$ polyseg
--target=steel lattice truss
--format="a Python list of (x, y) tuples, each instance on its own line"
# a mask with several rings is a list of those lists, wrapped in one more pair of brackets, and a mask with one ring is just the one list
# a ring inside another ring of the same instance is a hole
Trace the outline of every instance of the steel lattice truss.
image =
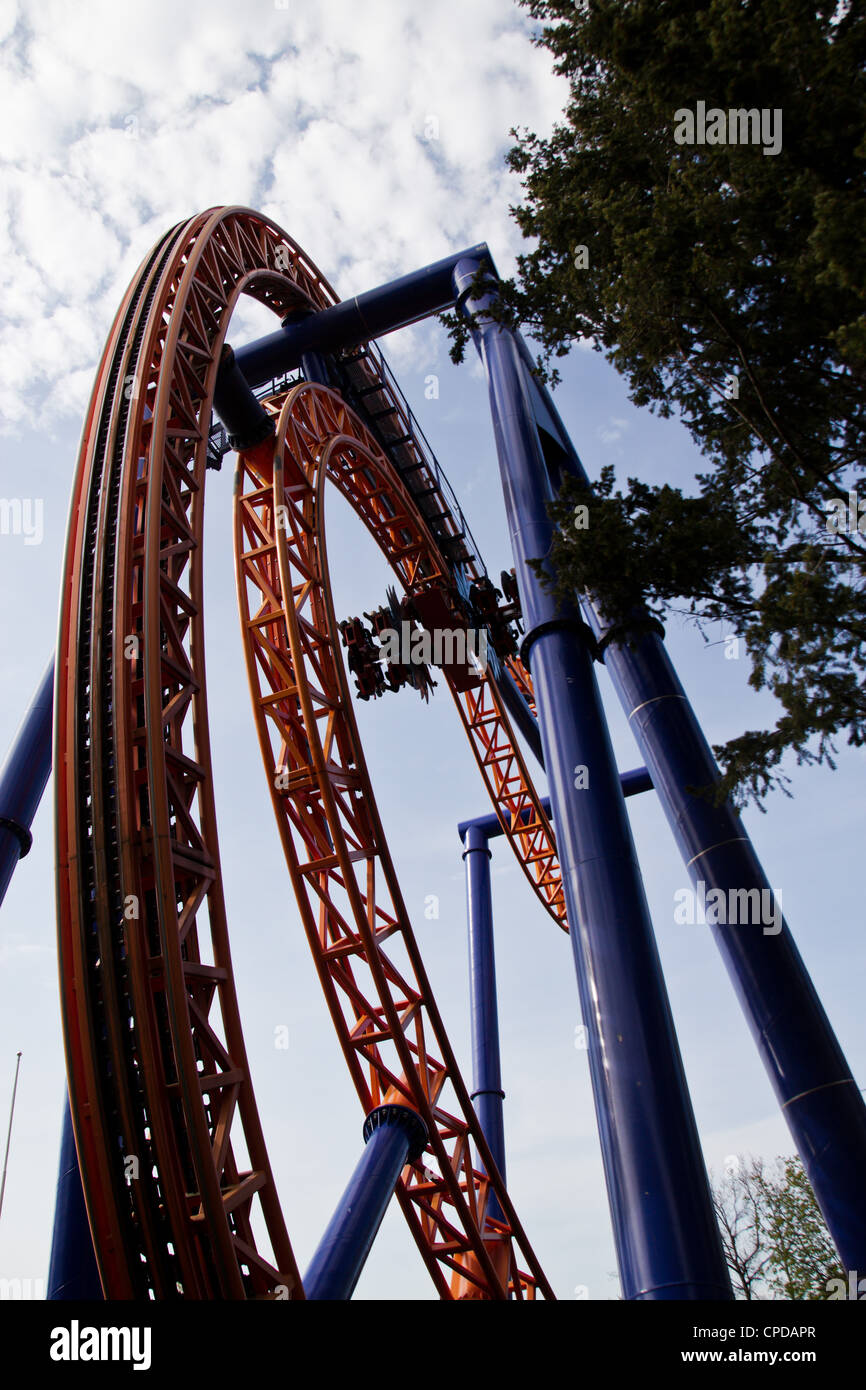
[[(303, 1291), (279, 1204), (249, 1074), (231, 963), (211, 775), (203, 627), (202, 534), (208, 436), (217, 370), (231, 312), (241, 292), (255, 297), (278, 314), (333, 304), (337, 296), (291, 239), (260, 214), (234, 208), (206, 212), (169, 232), (140, 266), (118, 313), (103, 356), (86, 420), (73, 494), (58, 642), (56, 789), (59, 950), (70, 1097), (82, 1176), (104, 1290), (108, 1298), (302, 1298)], [(553, 1297), (489, 1154), (432, 996), (385, 841), (352, 710), (330, 595), (322, 502), (325, 480), (339, 488), (378, 543), (404, 587), (417, 590), (448, 577), (448, 563), (396, 468), (337, 394), (307, 384), (267, 403), (277, 422), (276, 439), (241, 455), (236, 487), (236, 561), (241, 614), (262, 754), (298, 905), (326, 998), (363, 1107), (395, 1099), (416, 1109), (428, 1126), (428, 1152), (402, 1172), (397, 1198), (442, 1298)], [(551, 831), (489, 674), (477, 689), (455, 697), (488, 789), (512, 846), (547, 911), (565, 927), (562, 890)], [(529, 675), (513, 660), (509, 668), (531, 701)], [(487, 1215), (490, 1190), (495, 1190), (504, 1220)]]

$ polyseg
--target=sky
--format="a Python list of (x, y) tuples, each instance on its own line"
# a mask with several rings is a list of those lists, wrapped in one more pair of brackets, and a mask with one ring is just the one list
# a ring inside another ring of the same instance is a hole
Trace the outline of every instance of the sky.
[[(300, 244), (344, 298), (484, 239), (506, 275), (522, 242), (509, 210), (521, 193), (504, 160), (511, 126), (549, 131), (567, 95), (520, 11), (499, 0), (298, 4), (165, 3), (0, 3), (0, 496), (41, 502), (41, 535), (0, 535), (0, 751), (9, 744), (53, 647), (70, 485), (93, 374), (114, 313), (136, 265), (166, 227), (210, 205), (244, 204), (271, 216)], [(327, 1014), (290, 891), (267, 798), (246, 687), (232, 576), (229, 462), (209, 478), (205, 554), (211, 736), (225, 888), (239, 996), (259, 1109), (298, 1265), (305, 1269), (361, 1150), (362, 1115)], [(560, 1299), (617, 1298), (616, 1267), (569, 941), (545, 916), (501, 839), (492, 861), (509, 1188), (526, 1231)], [(428, 707), (411, 690), (355, 707), (381, 813), (428, 972), (465, 1077), (470, 1073), (466, 927), (459, 821), (490, 809), (450, 698), (441, 684)], [(47, 794), (34, 823), (34, 850), (20, 865), (0, 914), (0, 1118), (5, 1132), (17, 1051), (23, 1054), (0, 1238), (0, 1278), (45, 1279), (50, 1246), (64, 1080), (56, 969), (52, 808)], [(675, 894), (689, 881), (652, 793), (628, 804), (706, 1162), (718, 1174), (731, 1154), (790, 1154), (793, 1146), (708, 929), (674, 921)], [(866, 1025), (859, 986), (866, 964), (860, 884), (862, 752), (841, 749), (836, 771), (790, 767), (792, 799), (777, 794), (746, 822), (859, 1084), (866, 1085)], [(475, 359), (455, 368), (435, 321), (392, 335), (381, 345), (457, 494), (491, 574), (512, 564), (483, 376)], [(565, 363), (556, 401), (591, 477), (612, 462), (620, 475), (689, 487), (703, 463), (683, 426), (631, 406), (622, 380), (600, 355), (579, 344)], [(773, 700), (749, 688), (747, 653), (731, 657), (730, 631), (699, 632), (671, 622), (668, 649), (712, 743), (774, 718)], [(328, 496), (328, 545), (338, 618), (378, 605), (391, 578), (385, 564), (340, 497)], [(434, 1290), (393, 1203), (356, 1291), (357, 1299), (430, 1299)], [(620, 769), (639, 765), (638, 752), (603, 670), (598, 674)], [(228, 333), (236, 347), (274, 326), (261, 306), (240, 307)], [(288, 1027), (289, 1048), (273, 1045), (279, 1027)], [(438, 898), (438, 918), (423, 915), (429, 896)]]

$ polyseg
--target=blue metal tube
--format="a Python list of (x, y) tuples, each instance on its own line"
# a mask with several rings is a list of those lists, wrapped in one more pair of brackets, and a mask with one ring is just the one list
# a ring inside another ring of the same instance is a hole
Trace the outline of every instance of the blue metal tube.
[[(705, 893), (721, 889), (725, 905), (735, 903), (740, 924), (710, 925), (818, 1201), (846, 1269), (866, 1270), (866, 1106), (781, 911), (781, 893), (773, 894), (742, 821), (729, 802), (718, 807), (688, 793), (687, 788), (713, 785), (719, 777), (715, 761), (659, 636), (651, 632), (633, 647), (612, 641), (605, 651), (605, 659), (694, 885), (703, 882)], [(747, 901), (737, 890), (762, 894)]]
[[(710, 926), (841, 1260), (847, 1269), (866, 1269), (866, 1196), (862, 1176), (866, 1168), (866, 1106), (783, 917), (776, 932), (764, 932), (764, 923)], [(769, 893), (769, 885), (742, 821), (730, 804), (715, 808), (686, 789), (714, 784), (719, 776), (713, 755), (658, 633), (646, 632), (637, 639), (622, 633), (604, 643), (603, 658), (693, 882), (723, 892), (726, 905), (736, 893)], [(533, 380), (531, 386), (535, 413), (560, 446), (563, 457), (549, 469), (554, 492), (567, 471), (589, 488), (589, 479), (546, 388)], [(599, 642), (610, 628), (597, 604), (585, 597), (583, 609)], [(530, 370), (533, 362), (525, 343), (516, 335), (523, 364)]]
[(239, 367), (232, 347), (226, 343), (223, 348), (214, 391), (214, 409), (225, 427), (230, 447), (239, 450), (251, 448), (274, 434), (274, 422), (256, 396)]
[[(31, 841), (30, 829), (50, 774), (52, 763), (52, 735), (55, 662), (51, 659), (30, 705), (0, 775), (0, 900), (1, 904), (19, 860), (29, 852)], [(102, 1299), (102, 1293), (84, 1201), (67, 1096), (64, 1114), (47, 1298), (51, 1299)]]
[(251, 386), (255, 387), (299, 366), (304, 352), (315, 351), (320, 353), (355, 347), (434, 314), (453, 307), (452, 276), (456, 264), (464, 257), (490, 261), (487, 244), (481, 243), (374, 289), (298, 320), (285, 323), (280, 330), (235, 351), (235, 360)]
[[(584, 1022), (589, 1034), (589, 1061), (624, 1298), (730, 1300), (731, 1290), (644, 892), (593, 669), (592, 640), (576, 608), (558, 602), (534, 574), (527, 561), (549, 554), (553, 528), (546, 510), (552, 491), (532, 410), (525, 366), (513, 335), (485, 314), (494, 297), (467, 298), (478, 265), (463, 261), (454, 272), (457, 302), (478, 315), (472, 333), (486, 370), (509, 527), (526, 631), (524, 646), (534, 684)], [(586, 768), (589, 784), (577, 789), (577, 770)]]
[(331, 375), (328, 368), (327, 359), (320, 353), (311, 350), (301, 355), (300, 366), (306, 381), (315, 382), (327, 387), (331, 385)]
[(2, 903), (17, 864), (29, 851), (32, 840), (30, 828), (51, 772), (54, 664), (53, 658), (44, 674), (13, 743), (0, 775), (0, 903)]
[(103, 1294), (94, 1252), (81, 1181), (68, 1098), (64, 1110), (61, 1149), (48, 1280), (47, 1300), (61, 1301), (102, 1300)]
[[(504, 1182), (506, 1178), (503, 1109), (504, 1093), (502, 1089), (493, 930), (490, 855), (486, 837), (476, 826), (470, 826), (466, 831), (464, 856), (466, 875), (473, 1074), (472, 1097), (481, 1127), (495, 1163)], [(503, 1216), (496, 1194), (491, 1192), (489, 1213), (494, 1220), (501, 1220)]]
[[(646, 768), (638, 768), (620, 773), (620, 784), (623, 796), (627, 798), (651, 790), (654, 784)], [(458, 823), (458, 833), (462, 842), (470, 828), (477, 828), (488, 840), (504, 833), (501, 822), (495, 812), (487, 815)], [(551, 804), (549, 796), (540, 800), (540, 805), (547, 815), (551, 816)], [(521, 814), (522, 821), (527, 821), (531, 815), (528, 807)]]
[(309, 1300), (346, 1300), (351, 1297), (404, 1165), (420, 1157), (427, 1142), (426, 1126), (416, 1112), (401, 1104), (383, 1104), (369, 1113), (364, 1126), (365, 1148), (354, 1173), (318, 1246), (304, 1280), (305, 1297)]

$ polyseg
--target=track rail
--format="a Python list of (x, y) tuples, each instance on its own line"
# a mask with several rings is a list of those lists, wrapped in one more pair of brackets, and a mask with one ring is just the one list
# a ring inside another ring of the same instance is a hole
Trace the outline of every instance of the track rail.
[[(296, 245), (274, 223), (244, 208), (213, 209), (172, 230), (144, 259), (109, 336), (89, 407), (75, 480), (61, 604), (55, 712), (58, 921), (62, 1005), (73, 1120), (103, 1290), (109, 1298), (301, 1298), (303, 1291), (281, 1212), (254, 1098), (235, 991), (220, 869), (208, 733), (201, 544), (209, 427), (216, 375), (229, 318), (240, 293), (251, 294), (279, 314), (333, 303), (336, 295)], [(337, 395), (305, 386), (268, 407), (279, 414), (277, 468), (264, 449), (242, 457), (238, 500), (239, 592), (244, 603), (257, 591), (259, 607), (243, 609), (263, 755), (272, 758), (265, 731), (280, 730), (283, 784), (271, 785), (299, 905), (353, 1078), (365, 1107), (394, 1091), (427, 1119), (431, 1146), (425, 1160), (404, 1170), (397, 1195), (441, 1297), (552, 1297), (481, 1135), (420, 961), (376, 810), (339, 657), (328, 580), (320, 493), (326, 476), (341, 486), (405, 583), (431, 582), (449, 571), (450, 514), (437, 518), (437, 537), (393, 461)], [(541, 900), (560, 922), (550, 830), (490, 680), (469, 706), (457, 700), (499, 815)], [(494, 1223), (486, 1211), (494, 1187), (506, 1219)]]
[[(247, 659), (262, 754), (293, 885), (337, 1033), (364, 1109), (398, 1098), (420, 1113), (431, 1137), (425, 1157), (404, 1169), (398, 1193), (414, 1236), (442, 1296), (533, 1296), (539, 1283), (550, 1293), (497, 1173), (456, 1064), (421, 961), (376, 807), (342, 660), (327, 571), (323, 494), (326, 478), (337, 487), (363, 521), (406, 590), (417, 593), (448, 578), (447, 565), (407, 490), (368, 431), (336, 393), (306, 384), (291, 390), (279, 414), (276, 454), (271, 443), (242, 456), (236, 478), (236, 566)], [(495, 1221), (487, 1213), (493, 1187), (507, 1220)], [(484, 1170), (473, 1165), (470, 1140), (481, 1156)]]

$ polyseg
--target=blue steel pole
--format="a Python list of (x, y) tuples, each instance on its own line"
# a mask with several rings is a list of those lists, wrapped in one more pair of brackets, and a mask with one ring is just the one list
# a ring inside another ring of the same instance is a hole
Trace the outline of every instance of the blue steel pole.
[(52, 658), (29, 707), (0, 774), (0, 904), (4, 898), (15, 869), (20, 859), (28, 854), (32, 843), (31, 826), (51, 771), (54, 663)]
[(311, 351), (322, 353), (358, 346), (453, 306), (452, 273), (457, 262), (468, 256), (489, 259), (489, 250), (483, 242), (469, 249), (453, 254), (398, 279), (322, 310), (300, 315), (296, 313), (287, 316), (279, 330), (236, 350), (236, 362), (250, 386), (255, 387), (301, 365), (302, 355)]
[(577, 609), (554, 599), (527, 562), (549, 554), (553, 528), (546, 510), (552, 491), (529, 399), (519, 347), (511, 333), (486, 315), (494, 296), (469, 297), (479, 264), (471, 261), (458, 264), (454, 277), (458, 304), (477, 316), (472, 332), (487, 375), (508, 520), (526, 631), (523, 648), (533, 678), (584, 1022), (588, 1028), (590, 1068), (624, 1298), (730, 1300), (731, 1290), (649, 914), (593, 669), (594, 641)]
[(404, 1165), (419, 1158), (428, 1142), (426, 1127), (418, 1114), (406, 1105), (386, 1103), (369, 1112), (363, 1128), (365, 1148), (354, 1173), (318, 1246), (304, 1280), (305, 1297), (309, 1300), (348, 1300), (355, 1288)]
[[(469, 945), (471, 1027), (472, 1035), (473, 1081), (472, 1097), (481, 1127), (502, 1180), (506, 1179), (503, 1110), (504, 1093), (501, 1078), (490, 868), (490, 853), (486, 836), (474, 825), (466, 831), (464, 857), (466, 869), (467, 917)], [(504, 1218), (495, 1193), (490, 1193), (489, 1214), (496, 1221)]]
[[(52, 761), (54, 662), (52, 658), (30, 705), (0, 775), (0, 899), (2, 903), (17, 864), (29, 851), (32, 841), (30, 828), (50, 774)], [(67, 1098), (64, 1115), (48, 1298), (102, 1298), (82, 1189)], [(52, 1293), (53, 1288), (67, 1291)]]
[(65, 1104), (53, 1234), (49, 1269), (47, 1299), (59, 1301), (102, 1300), (103, 1294), (94, 1252), (81, 1181), (68, 1097)]
[[(740, 816), (729, 802), (717, 807), (687, 791), (688, 787), (711, 787), (720, 778), (715, 760), (657, 630), (647, 629), (645, 612), (635, 613), (636, 629), (613, 632), (596, 602), (585, 597), (584, 608), (693, 883), (722, 893), (726, 905), (754, 894), (772, 907), (772, 922), (709, 924), (839, 1255), (847, 1270), (866, 1268), (866, 1105), (768, 882)], [(529, 387), (537, 413), (561, 450), (551, 485), (556, 489), (567, 471), (588, 488), (591, 484), (547, 390), (533, 379)], [(525, 342), (516, 335), (524, 367), (531, 372), (532, 360)]]
[(866, 1270), (866, 1106), (781, 911), (781, 892), (772, 891), (741, 819), (729, 802), (716, 807), (686, 789), (714, 785), (719, 776), (713, 755), (658, 634), (648, 633), (630, 650), (627, 641), (611, 641), (603, 655), (694, 885), (703, 882), (705, 895), (720, 889), (726, 909), (734, 903), (738, 921), (710, 925), (828, 1227), (846, 1270)]
[[(458, 823), (458, 834), (462, 842), (470, 828), (477, 828), (487, 840), (505, 833), (501, 821), (495, 812)], [(637, 768), (620, 774), (620, 784), (623, 796), (627, 798), (650, 790), (654, 787), (646, 768)], [(549, 797), (540, 798), (540, 805), (546, 814), (551, 818), (551, 803)], [(521, 814), (521, 820), (525, 822), (529, 820), (532, 808), (527, 807)]]

